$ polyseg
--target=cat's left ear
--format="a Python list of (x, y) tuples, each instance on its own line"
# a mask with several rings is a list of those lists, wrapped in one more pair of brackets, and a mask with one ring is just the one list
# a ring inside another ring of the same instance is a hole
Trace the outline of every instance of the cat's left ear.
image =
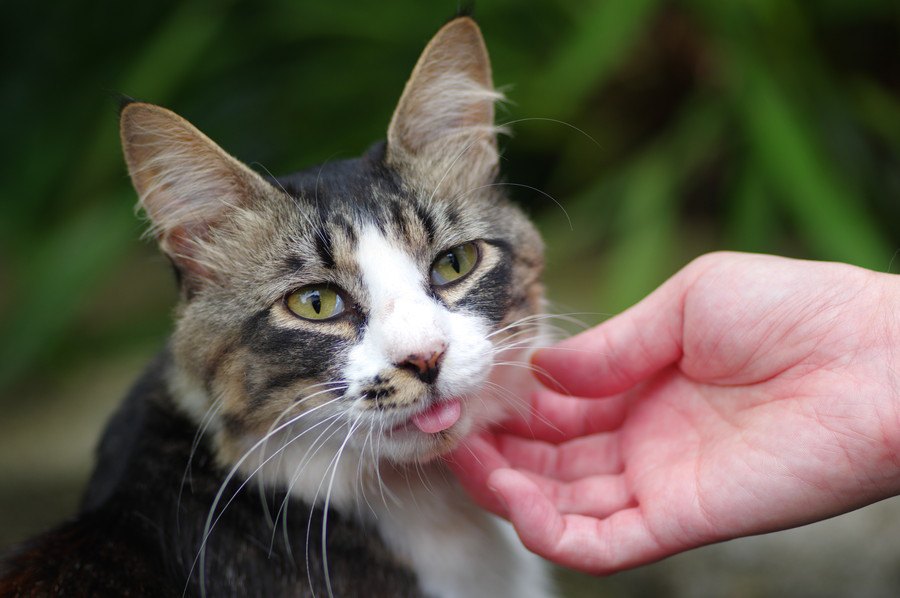
[(463, 17), (449, 22), (432, 39), (423, 52), (407, 84), (390, 123), (387, 138), (387, 161), (408, 177), (412, 177), (421, 184), (432, 186), (442, 185), (454, 187), (439, 191), (462, 192), (492, 182), (497, 173), (498, 154), (494, 118), (494, 103), (503, 97), (493, 87), (489, 57), (479, 28), (471, 18)]

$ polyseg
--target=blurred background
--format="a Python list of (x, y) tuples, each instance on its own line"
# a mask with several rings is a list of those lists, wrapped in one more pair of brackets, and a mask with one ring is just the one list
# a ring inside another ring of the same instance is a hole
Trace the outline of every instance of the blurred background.
[[(480, 0), (475, 9), (492, 57), (496, 83), (509, 97), (497, 120), (512, 123), (513, 137), (503, 140), (503, 166), (511, 194), (532, 214), (548, 241), (548, 292), (557, 309), (592, 324), (630, 305), (698, 254), (721, 248), (843, 261), (882, 271), (900, 272), (900, 8), (896, 0), (731, 0)], [(339, 2), (252, 1), (50, 2), (4, 4), (0, 114), (4, 114), (0, 194), (0, 550), (72, 513), (89, 470), (93, 446), (106, 418), (141, 368), (165, 340), (176, 293), (166, 262), (146, 240), (118, 146), (116, 93), (172, 107), (243, 161), (280, 175), (326, 160), (355, 156), (382, 136), (407, 76), (426, 41), (459, 8), (456, 1)], [(563, 574), (566, 596), (900, 596), (900, 506), (895, 499), (831, 521), (790, 532), (726, 543), (601, 581)]]

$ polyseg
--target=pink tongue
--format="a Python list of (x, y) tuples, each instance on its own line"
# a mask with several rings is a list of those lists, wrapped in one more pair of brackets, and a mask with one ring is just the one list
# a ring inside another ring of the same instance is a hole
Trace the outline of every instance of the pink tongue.
[(442, 401), (434, 405), (424, 412), (413, 416), (412, 421), (423, 433), (433, 434), (448, 429), (459, 420), (461, 413), (461, 404), (458, 398), (447, 401)]

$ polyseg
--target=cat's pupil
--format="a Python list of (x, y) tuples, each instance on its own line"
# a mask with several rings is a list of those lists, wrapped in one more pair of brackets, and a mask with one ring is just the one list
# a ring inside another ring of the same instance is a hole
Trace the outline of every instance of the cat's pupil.
[(319, 291), (312, 291), (307, 298), (310, 302), (312, 307), (317, 314), (321, 313), (321, 299)]
[(457, 257), (455, 253), (451, 251), (447, 256), (449, 262), (451, 266), (455, 272), (460, 273), (461, 268)]

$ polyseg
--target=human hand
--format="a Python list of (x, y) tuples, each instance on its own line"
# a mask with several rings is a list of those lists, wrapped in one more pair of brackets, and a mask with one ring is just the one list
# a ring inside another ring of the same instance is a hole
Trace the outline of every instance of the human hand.
[(448, 461), (465, 487), (481, 505), (511, 520), (524, 544), (533, 551), (564, 566), (602, 575), (643, 564), (701, 545), (800, 525), (827, 517), (900, 493), (900, 317), (900, 278), (840, 264), (800, 261), (762, 255), (715, 253), (696, 260), (631, 309), (597, 327), (536, 354), (533, 361), (546, 387), (532, 395), (531, 415), (470, 439)]

